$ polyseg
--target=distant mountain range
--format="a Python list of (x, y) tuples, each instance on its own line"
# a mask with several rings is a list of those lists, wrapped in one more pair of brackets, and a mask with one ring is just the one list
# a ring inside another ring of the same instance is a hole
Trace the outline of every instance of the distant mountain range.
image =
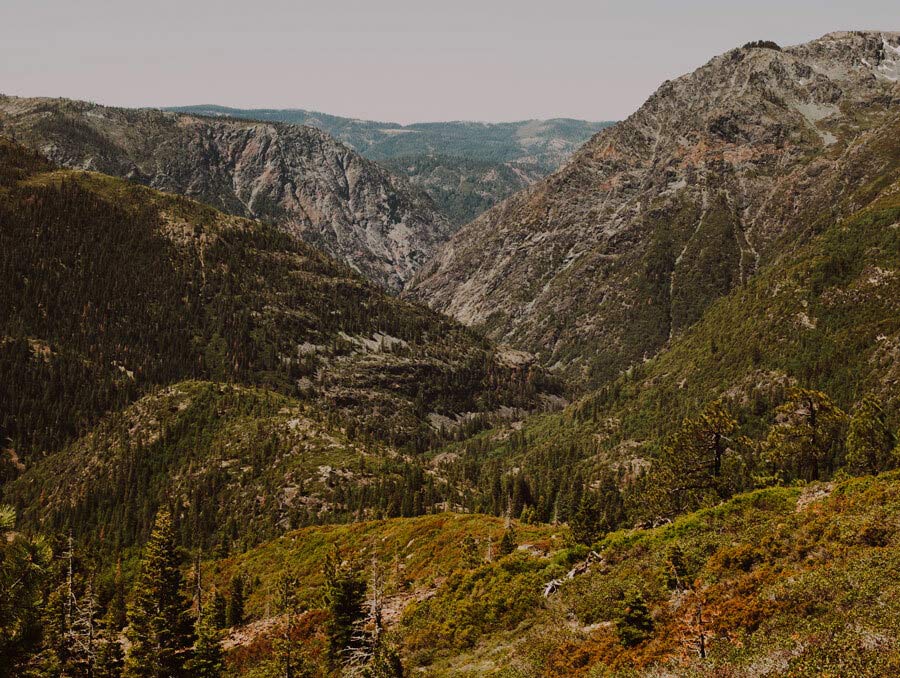
[(403, 174), (429, 194), (443, 214), (458, 226), (466, 223), (494, 204), (555, 170), (595, 133), (611, 125), (611, 121), (592, 122), (563, 118), (502, 123), (486, 123), (462, 121), (401, 124), (347, 118), (299, 109), (242, 109), (213, 105), (195, 105), (164, 109), (196, 115), (216, 116), (307, 125), (321, 129), (355, 149), (363, 156), (380, 162)]

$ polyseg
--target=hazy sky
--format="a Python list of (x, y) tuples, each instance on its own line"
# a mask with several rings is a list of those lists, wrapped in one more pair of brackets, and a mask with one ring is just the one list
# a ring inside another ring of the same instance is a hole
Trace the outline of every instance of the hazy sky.
[(398, 121), (472, 119), (489, 121), (562, 116), (599, 120), (623, 118), (633, 111), (662, 81), (696, 68), (714, 55), (753, 39), (772, 39), (787, 46), (839, 29), (900, 30), (900, 4), (895, 0), (757, 0), (736, 3), (723, 0), (541, 0), (443, 0), (139, 0), (0, 0), (0, 92), (8, 94), (62, 96), (125, 106), (155, 106), (208, 103), (247, 107), (298, 107), (363, 118)]

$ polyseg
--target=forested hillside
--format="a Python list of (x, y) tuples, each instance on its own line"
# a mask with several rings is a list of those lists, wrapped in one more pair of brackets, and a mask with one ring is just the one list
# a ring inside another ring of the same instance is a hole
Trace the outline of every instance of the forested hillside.
[(29, 151), (5, 142), (0, 147), (2, 170), (0, 258), (3, 286), (0, 361), (4, 371), (0, 424), (12, 455), (21, 462), (52, 451), (89, 430), (104, 411), (122, 407), (150, 388), (192, 377), (255, 384), (328, 406), (331, 417), (354, 432), (401, 445), (423, 446), (441, 433), (427, 416), (446, 416), (445, 433), (452, 434), (456, 415), (537, 406), (545, 380), (528, 362), (511, 362), (470, 331), (430, 311), (389, 296), (348, 269), (276, 228), (224, 215), (210, 208), (97, 174), (53, 170)]
[(193, 116), (160, 111), (107, 107), (87, 102), (62, 99), (19, 98), (0, 95), (0, 133), (36, 150), (61, 167), (97, 171), (200, 200), (229, 214), (263, 220), (327, 253), (386, 288), (398, 291), (454, 228), (435, 208), (429, 199), (406, 180), (364, 158), (323, 131), (306, 126)]

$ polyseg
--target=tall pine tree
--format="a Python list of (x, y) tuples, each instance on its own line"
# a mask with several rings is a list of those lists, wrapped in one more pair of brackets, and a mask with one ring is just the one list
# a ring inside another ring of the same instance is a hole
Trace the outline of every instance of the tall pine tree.
[(218, 678), (222, 675), (224, 666), (223, 650), (221, 644), (222, 634), (216, 623), (215, 616), (215, 608), (211, 605), (207, 605), (197, 622), (196, 629), (196, 641), (192, 658), (187, 665), (189, 675), (193, 678)]
[(366, 588), (366, 581), (350, 566), (342, 562), (336, 549), (326, 557), (325, 574), (324, 607), (330, 612), (326, 628), (328, 659), (332, 666), (336, 667), (344, 663), (355, 648), (353, 636), (355, 625), (363, 616), (363, 604)]
[(186, 656), (191, 645), (190, 621), (187, 613), (188, 603), (181, 590), (182, 582), (179, 557), (172, 520), (169, 512), (161, 511), (157, 515), (152, 533), (144, 551), (140, 574), (136, 584), (128, 616), (129, 626), (126, 634), (131, 644), (126, 660), (124, 674), (127, 678), (176, 678), (183, 675)]

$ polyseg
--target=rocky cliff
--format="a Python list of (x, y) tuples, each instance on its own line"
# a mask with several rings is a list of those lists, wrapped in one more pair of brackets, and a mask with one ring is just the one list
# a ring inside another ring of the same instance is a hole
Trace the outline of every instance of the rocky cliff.
[(58, 99), (25, 99), (0, 96), (0, 132), (38, 149), (53, 162), (66, 167), (89, 169), (126, 178), (166, 191), (185, 194), (236, 215), (263, 219), (344, 261), (370, 279), (398, 291), (439, 244), (449, 236), (452, 226), (435, 210), (430, 200), (407, 183), (319, 130), (305, 126), (208, 118), (153, 110), (129, 110)]
[(771, 43), (751, 44), (716, 57), (695, 72), (663, 84), (637, 112), (624, 121), (595, 135), (560, 171), (502, 203), (456, 233), (412, 283), (413, 294), (492, 336), (537, 353), (544, 362), (582, 383), (600, 384), (630, 365), (652, 356), (673, 336), (696, 321), (706, 307), (804, 235), (801, 225), (855, 206), (842, 204), (842, 198), (879, 173), (876, 153), (856, 154), (868, 135), (896, 115), (900, 101), (900, 33), (832, 33), (810, 43), (783, 49)]

